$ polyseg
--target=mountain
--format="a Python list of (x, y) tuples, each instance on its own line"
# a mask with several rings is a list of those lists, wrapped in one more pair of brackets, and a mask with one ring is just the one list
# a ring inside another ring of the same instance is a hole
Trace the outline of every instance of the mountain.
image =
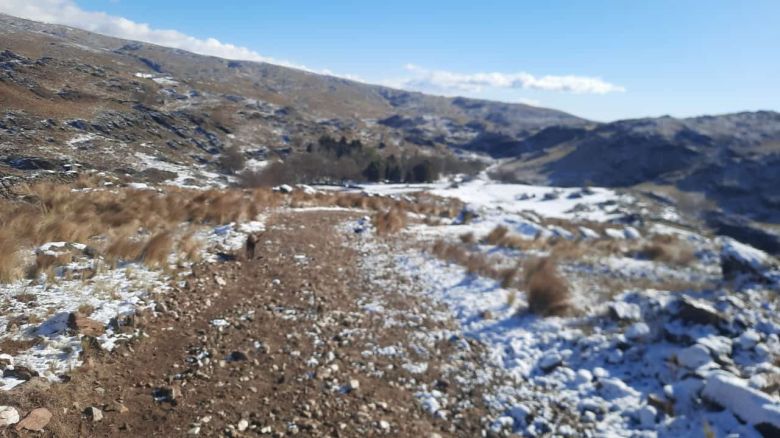
[(780, 113), (766, 111), (680, 119), (667, 117), (618, 121), (589, 128), (547, 128), (515, 145), (510, 155), (516, 156), (502, 167), (503, 174), (563, 186), (590, 184), (613, 187), (630, 187), (648, 183), (673, 186), (684, 192), (701, 192), (725, 210), (759, 221), (780, 222), (780, 155)]
[[(221, 178), (219, 159), (230, 146), (252, 161), (297, 154), (324, 135), (352, 140), (380, 148), (383, 155), (417, 154), (443, 156), (467, 150), (505, 159), (495, 175), (507, 179), (570, 186), (592, 184), (613, 187), (657, 187), (705, 194), (722, 212), (756, 221), (780, 224), (780, 114), (768, 111), (678, 119), (667, 117), (596, 123), (552, 109), (474, 99), (441, 97), (392, 89), (265, 63), (227, 60), (149, 44), (117, 39), (59, 25), (42, 24), (0, 14), (0, 175), (18, 178), (65, 175), (75, 168), (91, 168), (151, 181), (177, 178), (191, 182)], [(10, 179), (3, 178), (0, 195)]]
[(389, 146), (387, 153), (441, 153), (491, 132), (507, 132), (514, 136), (527, 136), (546, 126), (584, 126), (589, 122), (559, 111), (530, 106), (460, 98), (439, 97), (381, 87), (265, 63), (227, 60), (149, 44), (122, 40), (59, 25), (43, 24), (0, 14), (0, 103), (4, 112), (0, 114), (1, 174), (13, 174), (39, 168), (58, 171), (64, 165), (77, 165), (109, 171), (134, 172), (139, 152), (181, 165), (201, 164), (209, 168), (228, 145), (236, 146), (248, 157), (262, 158), (274, 152), (288, 153), (326, 134), (361, 140), (364, 144)]

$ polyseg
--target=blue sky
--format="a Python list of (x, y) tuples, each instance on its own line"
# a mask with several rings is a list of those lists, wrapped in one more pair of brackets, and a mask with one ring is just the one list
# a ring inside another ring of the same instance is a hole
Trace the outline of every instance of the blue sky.
[[(764, 109), (780, 110), (780, 1), (568, 1), (382, 1), (312, 1), (102, 0), (24, 0), (24, 4), (41, 2), (43, 8), (75, 8), (85, 13), (98, 11), (148, 25), (152, 29), (172, 29), (199, 39), (211, 38), (251, 50), (253, 54), (319, 71), (328, 71), (366, 81), (448, 95), (460, 95), (534, 104), (559, 109), (599, 121), (668, 114), (682, 116)], [(111, 22), (98, 26), (69, 9), (48, 19), (112, 34)], [(12, 4), (15, 0), (0, 0), (0, 5)]]

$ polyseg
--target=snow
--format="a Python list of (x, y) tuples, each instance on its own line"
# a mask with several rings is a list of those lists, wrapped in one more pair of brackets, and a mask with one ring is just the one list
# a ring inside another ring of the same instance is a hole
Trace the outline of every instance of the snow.
[(725, 373), (712, 373), (707, 379), (701, 395), (706, 398), (730, 410), (742, 420), (754, 425), (769, 424), (780, 430), (780, 399), (749, 387), (744, 380)]
[[(610, 222), (636, 207), (631, 197), (605, 189), (569, 189), (494, 183), (480, 178), (454, 185), (445, 182), (411, 185), (368, 185), (360, 187), (365, 193), (399, 197), (418, 190), (460, 199), (478, 216), (468, 225), (456, 219), (452, 224), (440, 226), (410, 224), (403, 237), (426, 242), (441, 238), (451, 242), (469, 231), (479, 239), (500, 224), (516, 235), (530, 239), (556, 235), (565, 239), (601, 240), (613, 238), (620, 247), (640, 245), (653, 234), (673, 234), (689, 242), (697, 248), (697, 260), (685, 267), (637, 258), (624, 250), (564, 263), (560, 269), (572, 286), (574, 302), (580, 304), (581, 315), (543, 318), (528, 313), (524, 291), (511, 292), (492, 279), (468, 274), (463, 267), (436, 259), (423, 250), (409, 248), (394, 252), (374, 242), (370, 224), (353, 221), (347, 230), (361, 229), (359, 251), (371, 255), (367, 264), (375, 269), (379, 260), (392, 259), (395, 273), (412, 281), (434, 303), (444, 305), (459, 328), (447, 337), (474, 339), (483, 345), (485, 362), (470, 383), (483, 387), (485, 403), (490, 407), (489, 429), (498, 434), (513, 432), (532, 437), (552, 428), (554, 434), (580, 436), (575, 424), (589, 430), (584, 436), (701, 436), (704, 421), (719, 435), (760, 436), (757, 430), (739, 421), (743, 414), (726, 403), (726, 412), (711, 411), (700, 401), (706, 385), (717, 386), (711, 375), (756, 376), (739, 387), (754, 396), (770, 383), (766, 376), (780, 373), (772, 358), (780, 357), (780, 323), (775, 290), (762, 286), (742, 288), (739, 292), (696, 287), (723, 281), (717, 254), (720, 240), (701, 235), (677, 224), (653, 223), (640, 225), (610, 224), (602, 236), (582, 222)], [(731, 322), (732, 326), (698, 325), (680, 319), (678, 303), (681, 297), (700, 304)], [(423, 409), (436, 417), (448, 410), (448, 398), (422, 381), (416, 396)], [(469, 250), (494, 257), (499, 268), (536, 253), (477, 244)], [(594, 294), (591, 285), (608, 279), (626, 281), (626, 289), (610, 296)], [(673, 292), (648, 288), (647, 284), (668, 282), (690, 282), (691, 291)], [(780, 408), (777, 398), (764, 399), (761, 419), (771, 418)], [(649, 402), (651, 395), (674, 406), (674, 417)], [(560, 424), (551, 412), (552, 407), (571, 417), (571, 424)], [(545, 217), (571, 221), (573, 228), (545, 224)], [(767, 264), (751, 247), (738, 252)], [(472, 366), (455, 361), (452, 370)]]
[[(85, 269), (93, 269), (97, 273), (88, 280), (65, 278), (63, 269), (55, 270), (53, 279), (43, 275), (34, 281), (22, 280), (7, 284), (0, 284), (0, 302), (4, 303), (0, 323), (6, 330), (0, 333), (0, 340), (8, 339), (22, 341), (37, 338), (38, 342), (33, 346), (14, 355), (0, 354), (0, 363), (7, 362), (9, 367), (23, 365), (35, 371), (45, 378), (54, 381), (82, 364), (79, 358), (81, 347), (80, 335), (71, 333), (67, 328), (68, 315), (86, 304), (94, 309), (88, 317), (108, 327), (97, 339), (103, 349), (112, 350), (119, 341), (137, 335), (118, 333), (108, 324), (113, 318), (134, 313), (141, 308), (155, 308), (149, 293), (164, 293), (169, 290), (171, 283), (181, 278), (173, 278), (136, 262), (123, 262), (113, 269), (96, 269), (108, 264), (99, 257), (93, 258), (87, 255), (85, 244), (65, 242), (49, 242), (29, 250), (29, 258), (36, 253), (55, 255), (67, 250), (82, 251), (67, 267), (76, 272)], [(264, 231), (264, 217), (260, 216), (254, 220), (238, 224), (232, 223), (216, 227), (202, 227), (194, 236), (205, 244), (202, 250), (204, 261), (218, 261), (217, 253), (233, 251), (242, 247), (248, 234)], [(0, 385), (1, 390), (9, 390), (25, 382), (11, 377), (1, 377)], [(21, 297), (34, 296), (35, 306), (29, 306)], [(171, 253), (170, 260), (175, 261), (177, 256)], [(221, 323), (216, 319), (213, 324), (218, 327)]]

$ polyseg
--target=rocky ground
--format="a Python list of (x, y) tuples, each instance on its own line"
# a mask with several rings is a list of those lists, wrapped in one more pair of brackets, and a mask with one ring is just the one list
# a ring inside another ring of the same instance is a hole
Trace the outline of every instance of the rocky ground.
[[(287, 211), (272, 217), (260, 239), (255, 259), (205, 265), (195, 270), (184, 286), (160, 297), (154, 311), (136, 315), (134, 325), (144, 334), (109, 353), (87, 348), (83, 354), (86, 365), (70, 374), (66, 384), (53, 384), (37, 377), (9, 392), (0, 393), (0, 404), (14, 405), (23, 416), (36, 408), (46, 408), (53, 416), (42, 432), (46, 436), (235, 436), (300, 434), (304, 436), (476, 436), (482, 428), (483, 411), (479, 388), (462, 387), (440, 377), (447, 351), (457, 349), (459, 344), (449, 339), (439, 339), (430, 345), (438, 355), (426, 358), (426, 370), (408, 369), (407, 357), (392, 354), (392, 346), (413, 343), (411, 326), (431, 331), (452, 329), (452, 321), (445, 318), (432, 319), (411, 310), (425, 305), (419, 297), (392, 294), (392, 290), (381, 289), (361, 271), (360, 255), (345, 241), (355, 237), (341, 229), (353, 213), (318, 211), (299, 212)], [(462, 404), (453, 423), (427, 414), (414, 400), (418, 381), (430, 382)], [(393, 310), (398, 320), (411, 319), (412, 323), (387, 326), (386, 313), (370, 313), (361, 307), (376, 301), (378, 295), (394, 297), (382, 302), (385, 311)], [(31, 435), (30, 431), (7, 428), (0, 430), (2, 436)], [(468, 348), (472, 360), (479, 361), (478, 345), (461, 340)], [(387, 277), (385, 285), (393, 285), (395, 280)]]

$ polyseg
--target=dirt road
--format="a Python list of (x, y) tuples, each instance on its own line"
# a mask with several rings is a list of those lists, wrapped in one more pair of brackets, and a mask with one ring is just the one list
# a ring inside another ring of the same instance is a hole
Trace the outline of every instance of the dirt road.
[[(381, 288), (359, 268), (361, 255), (348, 241), (355, 238), (343, 226), (355, 214), (329, 211), (287, 211), (273, 215), (257, 244), (256, 259), (200, 265), (182, 287), (158, 297), (157, 315), (138, 315), (134, 323), (145, 335), (110, 352), (89, 351), (86, 366), (70, 374), (70, 382), (60, 385), (35, 380), (2, 397), (26, 410), (44, 406), (54, 415), (43, 436), (282, 436), (286, 435), (317, 436), (476, 436), (480, 430), (479, 394), (472, 389), (462, 392), (439, 374), (452, 343), (443, 340), (436, 347), (441, 354), (428, 359), (426, 370), (407, 371), (400, 356), (366, 354), (380, 345), (407, 345), (411, 332), (402, 324), (388, 325), (381, 314), (372, 314), (360, 306), (376, 293), (388, 298), (383, 305), (394, 307), (398, 314), (419, 305), (406, 295), (396, 295), (390, 290), (395, 280), (386, 278)], [(454, 421), (441, 421), (423, 410), (413, 394), (418, 382), (426, 382), (460, 400), (469, 401)], [(422, 320), (415, 324), (444, 329), (451, 322)], [(11, 427), (0, 434), (17, 434)]]

